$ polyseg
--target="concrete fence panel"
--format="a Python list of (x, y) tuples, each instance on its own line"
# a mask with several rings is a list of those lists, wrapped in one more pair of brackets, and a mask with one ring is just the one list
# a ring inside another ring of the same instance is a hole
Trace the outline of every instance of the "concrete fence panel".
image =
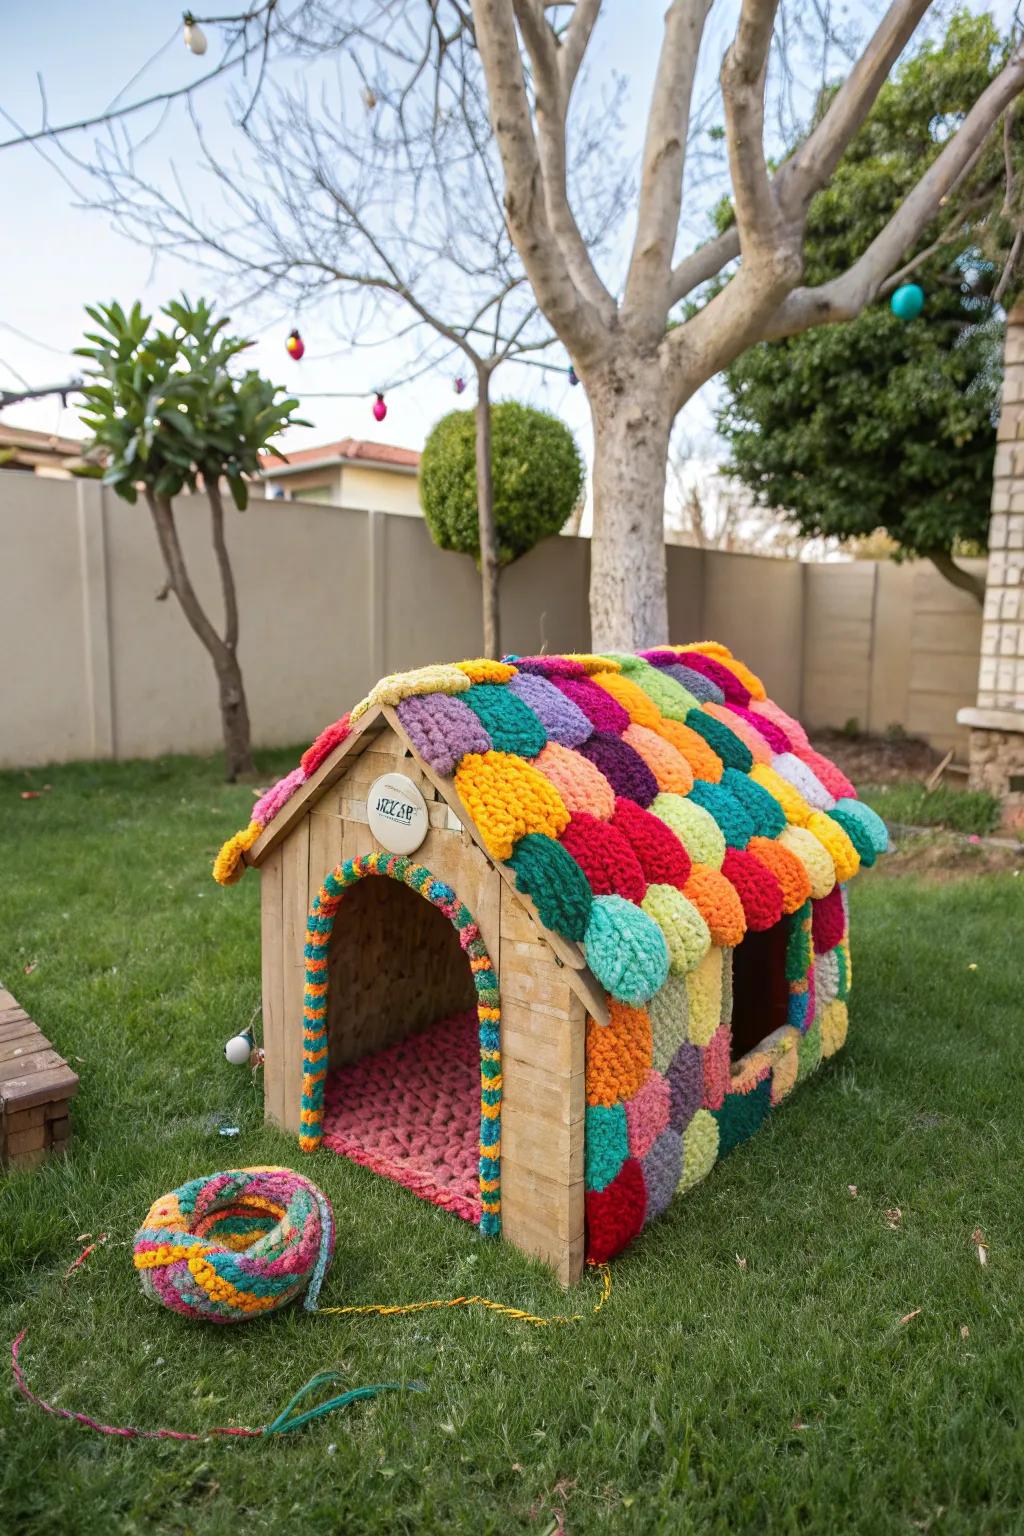
[[(159, 600), (165, 578), (147, 509), (125, 504), (93, 482), (63, 481), (0, 473), (0, 545), (5, 601), (0, 607), (0, 652), (6, 660), (0, 698), (0, 766), (217, 749), (221, 741), (216, 691), (210, 661), (171, 595)], [(227, 512), (227, 535), (238, 587), (241, 622), (240, 654), (257, 744), (302, 743), (366, 692), (377, 676), (436, 660), (480, 653), (480, 588), (474, 561), (437, 550), (420, 518), (309, 503), (254, 499), (246, 513)], [(721, 639), (762, 674), (774, 698), (813, 727), (841, 726), (851, 719), (877, 732), (896, 724), (945, 748), (967, 746), (955, 710), (973, 702), (980, 640), (980, 609), (928, 566), (857, 563), (805, 564), (672, 546), (667, 549), (670, 623), (673, 640)], [(517, 653), (588, 649), (589, 540), (555, 537), (505, 571), (501, 579), (503, 646)], [(180, 536), (197, 591), (217, 624), (222, 604), (205, 499), (182, 497), (175, 508)]]

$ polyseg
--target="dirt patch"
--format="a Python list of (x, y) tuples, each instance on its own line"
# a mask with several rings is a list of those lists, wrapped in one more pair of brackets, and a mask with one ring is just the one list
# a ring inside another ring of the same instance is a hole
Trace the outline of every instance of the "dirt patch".
[(891, 851), (879, 860), (869, 873), (871, 877), (887, 879), (914, 876), (929, 884), (941, 884), (997, 873), (1019, 873), (1024, 867), (1024, 847), (1007, 847), (983, 841), (974, 843), (965, 837), (940, 831), (933, 833), (896, 833)]
[(814, 734), (813, 746), (838, 766), (854, 784), (880, 784), (925, 779), (941, 760), (941, 755), (926, 742), (916, 737), (851, 735), (838, 731), (822, 731)]

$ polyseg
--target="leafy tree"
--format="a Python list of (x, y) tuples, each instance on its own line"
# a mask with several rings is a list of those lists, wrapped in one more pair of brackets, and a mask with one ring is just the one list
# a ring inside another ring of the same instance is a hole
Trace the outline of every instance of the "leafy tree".
[[(570, 430), (553, 414), (509, 400), (490, 408), (491, 452), (495, 533), (499, 566), (508, 565), (564, 526), (582, 494), (584, 464)], [(425, 517), (433, 539), (440, 548), (480, 557), (477, 503), (476, 444), (477, 424), (473, 410), (454, 411), (441, 418), (428, 436), (420, 464), (420, 491)]]
[[(152, 319), (137, 302), (127, 315), (118, 303), (86, 308), (96, 327), (76, 354), (90, 360), (82, 420), (94, 435), (90, 447), (102, 451), (107, 467), (101, 478), (125, 500), (135, 505), (141, 492), (152, 517), (165, 567), (168, 590), (174, 593), (189, 623), (211, 657), (217, 678), (229, 780), (252, 770), (250, 720), (238, 655), (239, 620), (236, 588), (225, 536), (222, 480), (240, 511), (248, 502), (247, 477), (259, 474), (259, 455), (287, 425), (307, 425), (293, 415), (299, 403), (254, 370), (234, 374), (232, 364), (252, 343), (226, 334), (227, 317), (215, 320), (208, 303), (183, 300), (167, 304), (161, 312), (173, 323), (166, 329), (152, 328)], [(201, 490), (207, 499), (224, 609), (224, 633), (220, 633), (201, 604), (190, 577), (177, 531), (173, 502), (179, 492)]]
[[(990, 138), (972, 173), (947, 197), (939, 219), (925, 230), (905, 266), (883, 287), (883, 298), (847, 325), (821, 328), (749, 349), (725, 373), (726, 397), (717, 423), (731, 450), (730, 469), (766, 504), (789, 512), (805, 534), (860, 539), (884, 529), (903, 555), (927, 556), (948, 579), (981, 599), (983, 585), (952, 558), (967, 546), (984, 547), (988, 526), (1003, 329), (1001, 302), (1013, 291), (1020, 242), (1013, 167), (1021, 152), (1022, 130), (1010, 116), (1002, 142)], [(927, 43), (895, 72), (826, 188), (811, 203), (807, 227), (807, 281), (823, 285), (843, 271), (900, 207), (928, 160), (1002, 67), (1005, 50), (990, 16), (955, 15), (942, 41)], [(911, 274), (927, 294), (924, 313), (909, 323), (896, 318), (884, 296)]]

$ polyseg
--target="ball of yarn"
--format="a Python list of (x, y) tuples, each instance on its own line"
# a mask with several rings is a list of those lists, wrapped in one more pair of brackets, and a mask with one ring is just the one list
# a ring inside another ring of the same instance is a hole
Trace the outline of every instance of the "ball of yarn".
[(305, 1308), (313, 1310), (334, 1249), (334, 1220), (329, 1200), (312, 1182), (284, 1167), (258, 1167), (229, 1170), (193, 1180), (155, 1201), (134, 1240), (133, 1260), (146, 1295), (184, 1316), (220, 1323), (240, 1322), (286, 1305), (305, 1291)]

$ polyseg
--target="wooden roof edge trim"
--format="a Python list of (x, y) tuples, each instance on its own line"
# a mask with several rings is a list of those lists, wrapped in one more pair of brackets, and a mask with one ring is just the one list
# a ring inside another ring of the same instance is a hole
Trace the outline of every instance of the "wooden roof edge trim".
[(255, 843), (243, 856), (246, 866), (257, 867), (276, 848), (308, 810), (341, 775), (347, 765), (347, 759), (361, 751), (369, 739), (380, 731), (385, 723), (380, 706), (373, 706), (357, 722), (343, 742), (339, 744), (316, 770), (285, 803), (263, 830)]
[(509, 867), (492, 859), (470, 814), (461, 799), (452, 780), (444, 778), (422, 759), (404, 728), (395, 708), (386, 704), (382, 708), (383, 716), (412, 755), (420, 769), (446, 801), (484, 857), (495, 868), (502, 879), (523, 906), (556, 956), (559, 962), (574, 972), (586, 971), (586, 960), (578, 943), (567, 940), (544, 924), (532, 899), (517, 888), (515, 874)]

